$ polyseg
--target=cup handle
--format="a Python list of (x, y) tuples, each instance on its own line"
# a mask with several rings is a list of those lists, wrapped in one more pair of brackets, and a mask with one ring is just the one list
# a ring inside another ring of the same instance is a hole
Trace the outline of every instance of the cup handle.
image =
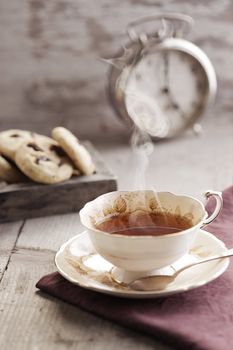
[(207, 200), (211, 197), (214, 196), (214, 197), (216, 201), (216, 206), (212, 214), (204, 220), (203, 225), (202, 227), (211, 223), (218, 215), (223, 205), (222, 193), (220, 192), (209, 190), (205, 192), (204, 195)]

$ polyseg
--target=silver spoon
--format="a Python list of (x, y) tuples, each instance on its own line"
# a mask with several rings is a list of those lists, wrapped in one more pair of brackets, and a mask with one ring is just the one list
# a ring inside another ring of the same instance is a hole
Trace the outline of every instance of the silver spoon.
[(129, 283), (124, 282), (120, 280), (116, 277), (112, 275), (111, 276), (112, 278), (118, 285), (136, 290), (162, 290), (169, 284), (174, 281), (177, 276), (182, 272), (194, 266), (207, 262), (220, 259), (227, 257), (233, 256), (233, 248), (229, 250), (227, 250), (218, 255), (214, 255), (200, 260), (186, 265), (181, 268), (177, 270), (176, 269), (172, 267), (174, 271), (173, 273), (160, 275), (154, 275), (142, 277), (129, 282)]

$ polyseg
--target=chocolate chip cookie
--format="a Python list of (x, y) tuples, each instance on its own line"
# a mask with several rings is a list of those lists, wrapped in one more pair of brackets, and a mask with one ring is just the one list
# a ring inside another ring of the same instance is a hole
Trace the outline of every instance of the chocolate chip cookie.
[(5, 156), (12, 160), (14, 160), (15, 153), (22, 143), (33, 138), (34, 134), (34, 133), (27, 131), (16, 129), (10, 129), (12, 130), (8, 130), (0, 132), (0, 152)]
[(67, 180), (72, 176), (73, 170), (72, 164), (62, 149), (57, 142), (45, 136), (41, 135), (37, 135), (33, 139), (25, 142), (21, 145), (15, 154), (15, 161), (17, 165), (25, 175), (26, 175), (31, 179), (37, 182), (47, 184), (53, 184)]
[(12, 162), (7, 159), (2, 155), (0, 155), (0, 179), (6, 181), (7, 183), (11, 183), (24, 182), (27, 180), (25, 176), (18, 170)]
[(76, 167), (85, 175), (89, 175), (93, 174), (95, 170), (95, 166), (92, 160), (91, 156), (87, 150), (84, 146), (80, 144), (79, 140), (68, 130), (63, 127), (57, 127), (52, 130), (52, 136), (59, 144), (64, 150), (73, 162)]

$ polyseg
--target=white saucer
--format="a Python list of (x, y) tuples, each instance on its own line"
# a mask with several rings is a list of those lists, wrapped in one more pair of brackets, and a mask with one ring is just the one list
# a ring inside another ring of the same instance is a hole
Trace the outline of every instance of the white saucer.
[[(110, 272), (113, 266), (95, 252), (87, 232), (83, 232), (69, 240), (61, 246), (55, 257), (55, 263), (60, 274), (69, 281), (82, 287), (102, 293), (114, 295), (115, 296), (133, 298), (146, 298), (166, 296), (190, 290), (206, 284), (220, 276), (227, 268), (229, 264), (229, 258), (218, 260), (195, 266), (180, 273), (173, 282), (167, 285), (162, 289), (156, 288), (156, 282), (151, 291), (151, 280), (150, 283), (150, 290), (146, 290), (141, 291), (135, 290), (129, 287), (123, 287), (112, 280)], [(189, 262), (219, 253), (226, 250), (224, 243), (208, 232), (200, 230), (194, 243), (189, 253), (172, 265), (177, 268), (185, 265)], [(161, 274), (167, 272), (166, 269), (171, 269), (171, 267), (167, 267), (156, 271), (156, 274)], [(117, 275), (121, 274), (121, 270), (117, 269)]]

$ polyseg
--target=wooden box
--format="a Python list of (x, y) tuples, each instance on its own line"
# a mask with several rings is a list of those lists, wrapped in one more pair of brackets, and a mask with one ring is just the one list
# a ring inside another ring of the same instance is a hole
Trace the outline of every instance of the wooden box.
[(116, 190), (117, 186), (116, 178), (109, 170), (99, 154), (89, 142), (83, 142), (91, 154), (96, 165), (96, 175), (73, 177), (69, 180), (58, 184), (50, 185), (46, 185), (33, 182), (7, 185), (1, 188), (0, 189), (0, 220), (1, 222), (25, 219), (27, 218), (38, 217), (60, 214), (71, 212), (75, 212), (81, 209), (85, 203), (104, 193)]

